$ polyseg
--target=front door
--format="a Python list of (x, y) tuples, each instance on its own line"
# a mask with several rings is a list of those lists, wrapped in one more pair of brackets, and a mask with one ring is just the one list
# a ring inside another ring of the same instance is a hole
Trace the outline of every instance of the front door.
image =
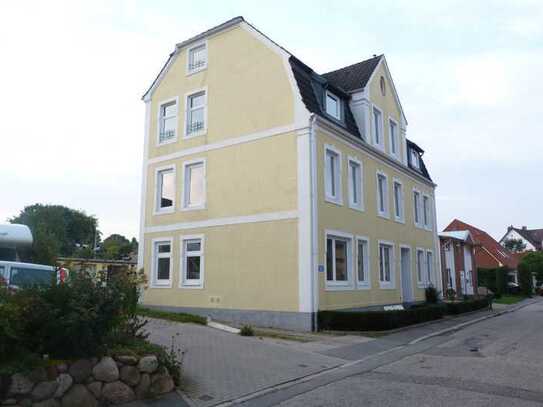
[(414, 300), (412, 290), (411, 260), (411, 252), (409, 248), (401, 247), (401, 259), (400, 263), (401, 269), (402, 298), (402, 302), (411, 302)]
[(474, 294), (473, 285), (472, 259), (471, 254), (471, 252), (465, 245), (464, 250), (465, 272), (466, 272), (465, 276), (466, 280), (466, 289), (465, 293), (468, 295), (472, 295)]

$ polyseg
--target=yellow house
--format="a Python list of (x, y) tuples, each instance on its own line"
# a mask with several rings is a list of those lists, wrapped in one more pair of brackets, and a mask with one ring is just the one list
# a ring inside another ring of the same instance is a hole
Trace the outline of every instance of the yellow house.
[(382, 55), (320, 76), (239, 16), (179, 44), (143, 98), (146, 106), (139, 265), (145, 269), (149, 282), (142, 299), (144, 305), (168, 310), (191, 312), (226, 321), (301, 330), (317, 329), (316, 316), (318, 310), (380, 307), (423, 300), (426, 285), (441, 286), (439, 248), (435, 218), (435, 188), (422, 159), (423, 150), (406, 138), (407, 122), (386, 62)]

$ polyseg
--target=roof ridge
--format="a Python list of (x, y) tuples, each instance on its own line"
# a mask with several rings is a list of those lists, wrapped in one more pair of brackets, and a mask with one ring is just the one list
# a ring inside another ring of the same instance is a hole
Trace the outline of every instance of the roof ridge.
[(321, 75), (324, 76), (330, 74), (346, 69), (350, 68), (359, 64), (367, 62), (375, 59), (379, 59), (385, 55), (383, 54), (379, 54), (367, 59), (345, 66), (341, 68), (335, 69), (335, 70), (324, 73)]

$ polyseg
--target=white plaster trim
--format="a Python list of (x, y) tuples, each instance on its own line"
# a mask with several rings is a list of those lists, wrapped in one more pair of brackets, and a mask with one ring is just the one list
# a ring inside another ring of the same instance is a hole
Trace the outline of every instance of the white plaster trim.
[(377, 264), (380, 265), (380, 249), (381, 245), (386, 245), (391, 247), (390, 271), (390, 282), (381, 281), (380, 271), (380, 267), (378, 267), (379, 281), (379, 285), (380, 289), (389, 289), (391, 290), (396, 288), (396, 281), (397, 257), (395, 252), (396, 250), (394, 242), (385, 240), (378, 240), (377, 250), (378, 260)]
[[(151, 288), (172, 288), (173, 274), (173, 237), (169, 236), (165, 237), (159, 237), (152, 239), (151, 266)], [(162, 282), (158, 282), (157, 278), (157, 258), (156, 245), (159, 243), (163, 243), (168, 241), (170, 245), (170, 254), (169, 256), (170, 260), (169, 279)]]
[[(354, 273), (355, 275), (354, 281), (356, 282), (356, 288), (362, 290), (367, 290), (371, 289), (371, 245), (369, 237), (365, 236), (356, 235), (355, 237), (356, 247), (354, 259), (355, 267)], [(367, 276), (366, 280), (362, 281), (358, 280), (358, 252), (359, 248), (358, 244), (360, 240), (366, 242), (367, 248), (367, 257), (366, 261), (367, 269)]]
[(138, 271), (144, 267), (144, 255), (145, 247), (144, 230), (146, 218), (147, 176), (147, 161), (148, 157), (149, 141), (151, 110), (151, 102), (145, 102), (144, 138), (143, 155), (141, 177), (140, 207), (140, 219), (138, 255), (138, 263), (137, 265)]
[(252, 133), (236, 138), (228, 138), (222, 141), (192, 148), (180, 150), (173, 153), (152, 158), (147, 161), (148, 165), (176, 159), (187, 156), (220, 149), (251, 142), (271, 137), (282, 135), (299, 130), (307, 129), (307, 125), (300, 127), (294, 124), (277, 127), (258, 132)]
[[(394, 220), (399, 223), (405, 224), (405, 195), (403, 182), (399, 179), (393, 176), (392, 193), (394, 210), (393, 214), (394, 216)], [(395, 188), (395, 184), (400, 184), (400, 203), (399, 201), (400, 209), (400, 216), (397, 216), (396, 211), (397, 207), (396, 202)]]
[[(324, 183), (325, 201), (331, 203), (338, 205), (343, 205), (343, 193), (342, 170), (343, 165), (342, 156), (342, 152), (334, 146), (329, 144), (325, 144), (324, 147)], [(327, 163), (327, 151), (331, 151), (337, 154), (337, 159), (338, 163), (337, 170), (338, 168), (337, 175), (338, 175), (336, 185), (336, 196), (329, 195), (327, 188), (327, 170), (328, 172)]]
[[(189, 92), (185, 93), (184, 100), (184, 116), (183, 135), (183, 139), (190, 139), (201, 136), (207, 134), (208, 122), (208, 88), (209, 87), (205, 86), (200, 88), (194, 89)], [(202, 92), (204, 93), (204, 102), (203, 106), (204, 114), (204, 128), (197, 132), (188, 134), (187, 129), (189, 109), (189, 98), (194, 95)]]
[[(325, 229), (324, 238), (324, 244), (325, 286), (325, 291), (337, 291), (354, 290), (354, 285), (353, 267), (354, 259), (354, 236), (353, 234), (337, 230)], [(328, 237), (335, 237), (346, 240), (348, 241), (347, 248), (347, 281), (327, 281), (327, 263), (326, 259), (327, 255), (327, 241)]]
[(151, 226), (145, 228), (145, 233), (169, 232), (173, 231), (182, 230), (203, 228), (252, 223), (253, 223), (298, 219), (298, 210), (293, 211), (289, 211), (265, 213), (245, 216), (214, 218), (200, 221), (173, 223), (175, 224)]
[[(204, 158), (197, 158), (199, 159), (194, 159), (183, 162), (182, 167), (182, 187), (180, 192), (181, 204), (180, 211), (189, 211), (206, 209), (207, 201), (207, 160)], [(187, 203), (188, 197), (188, 190), (187, 167), (194, 164), (203, 164), (203, 200), (202, 204), (189, 206)]]
[[(376, 170), (376, 207), (378, 216), (386, 219), (390, 219), (390, 207), (388, 177), (386, 173), (381, 170)], [(385, 211), (381, 211), (380, 208), (379, 180), (379, 176), (385, 177), (385, 189), (383, 199), (384, 207)]]
[(171, 214), (175, 212), (176, 202), (176, 193), (175, 191), (171, 207), (163, 208), (158, 207), (159, 179), (159, 173), (166, 170), (172, 170), (173, 174), (174, 186), (177, 186), (176, 167), (173, 163), (172, 165), (168, 165), (155, 168), (154, 173), (154, 208), (153, 215)]
[(317, 167), (318, 163), (317, 146), (317, 142), (315, 132), (315, 114), (310, 118), (310, 135), (311, 183), (311, 240), (312, 245), (311, 260), (311, 274), (313, 310), (313, 329), (318, 331), (318, 313), (320, 302), (320, 277), (318, 268), (319, 262), (319, 239), (318, 206), (318, 172)]
[[(209, 55), (209, 51), (207, 38), (203, 40), (190, 45), (186, 50), (186, 76), (189, 76), (207, 69), (208, 65)], [(206, 55), (205, 64), (201, 67), (194, 69), (190, 69), (190, 52), (194, 49), (200, 47), (201, 45), (205, 45)]]
[[(205, 234), (195, 234), (193, 235), (182, 235), (179, 237), (180, 241), (180, 252), (179, 260), (180, 264), (179, 275), (179, 288), (186, 289), (204, 289), (204, 279), (205, 263), (204, 259), (205, 251)], [(198, 253), (200, 257), (200, 280), (191, 280), (189, 283), (186, 277), (186, 266), (184, 248), (184, 243), (188, 240), (200, 240), (200, 250)]]
[[(176, 96), (171, 98), (160, 101), (158, 105), (157, 117), (156, 142), (156, 146), (158, 147), (166, 145), (177, 142), (178, 138), (178, 124), (180, 119), (179, 114), (180, 109), (179, 106), (179, 98), (180, 97)], [(162, 105), (175, 101), (176, 107), (175, 133), (173, 138), (160, 142), (161, 121), (161, 117)]]
[[(360, 160), (355, 157), (349, 155), (347, 162), (347, 168), (348, 190), (348, 202), (349, 208), (357, 210), (363, 212), (365, 207), (364, 175), (363, 164)], [(353, 191), (352, 176), (351, 161), (359, 166), (360, 173), (359, 192), (359, 202), (354, 204), (353, 199)]]

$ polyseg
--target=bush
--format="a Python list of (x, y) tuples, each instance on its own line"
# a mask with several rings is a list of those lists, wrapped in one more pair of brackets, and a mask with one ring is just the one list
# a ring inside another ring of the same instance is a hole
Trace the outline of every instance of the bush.
[(243, 336), (253, 336), (255, 335), (254, 331), (252, 327), (248, 325), (244, 325), (240, 330), (240, 335)]
[(427, 305), (413, 307), (405, 310), (385, 311), (368, 311), (364, 312), (350, 311), (319, 311), (318, 316), (320, 329), (331, 330), (354, 331), (382, 331), (394, 329), (410, 325), (442, 318), (445, 312), (445, 306), (441, 304)]
[(446, 313), (450, 315), (455, 315), (459, 314), (473, 311), (489, 307), (490, 300), (489, 296), (484, 298), (470, 299), (465, 301), (459, 302), (454, 302), (446, 303)]
[(509, 270), (505, 266), (500, 268), (492, 269), (479, 268), (477, 271), (478, 281), (478, 286), (483, 286), (490, 290), (499, 298), (503, 294), (507, 292), (507, 274)]
[(439, 296), (440, 294), (436, 288), (432, 286), (430, 286), (425, 289), (425, 297), (426, 303), (431, 304), (437, 304), (439, 300)]

